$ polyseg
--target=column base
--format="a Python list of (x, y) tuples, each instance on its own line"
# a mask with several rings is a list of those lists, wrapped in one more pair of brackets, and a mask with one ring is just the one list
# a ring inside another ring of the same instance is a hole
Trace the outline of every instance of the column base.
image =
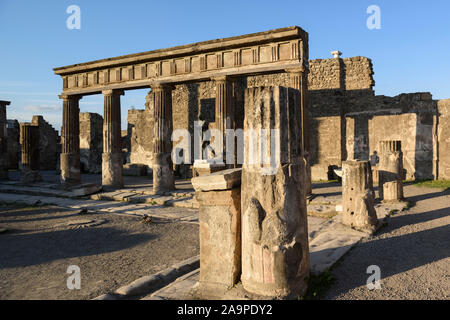
[(8, 163), (7, 158), (3, 155), (1, 156), (0, 157), (0, 180), (3, 180), (8, 179)]
[(161, 193), (167, 191), (175, 190), (175, 184), (173, 171), (171, 157), (171, 153), (161, 153), (154, 155), (153, 164), (153, 189), (154, 193)]
[(39, 170), (32, 170), (28, 168), (23, 168), (21, 174), (21, 183), (26, 183), (24, 184), (38, 182), (42, 181), (42, 178)]
[(122, 153), (102, 153), (102, 185), (106, 187), (123, 188), (123, 166)]
[(61, 183), (73, 185), (72, 184), (81, 184), (80, 161), (80, 155), (71, 153), (60, 153), (60, 169), (61, 173), (60, 175)]

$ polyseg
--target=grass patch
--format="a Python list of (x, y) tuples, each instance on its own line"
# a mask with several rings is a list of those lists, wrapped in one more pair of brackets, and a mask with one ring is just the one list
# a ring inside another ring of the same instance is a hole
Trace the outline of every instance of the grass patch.
[(340, 181), (336, 180), (313, 180), (312, 183), (317, 184), (332, 183), (337, 183)]
[(402, 211), (406, 211), (410, 209), (416, 205), (412, 202), (408, 201), (406, 205), (402, 210)]
[(389, 217), (397, 213), (398, 213), (399, 210), (398, 209), (394, 209), (390, 211), (387, 216)]
[(418, 187), (435, 188), (447, 190), (450, 190), (450, 180), (425, 180), (421, 181), (417, 181), (413, 184)]
[(323, 298), (327, 291), (335, 281), (335, 280), (328, 268), (325, 271), (319, 275), (311, 274), (308, 284), (308, 288), (306, 293), (304, 297), (300, 297), (299, 300), (319, 300)]

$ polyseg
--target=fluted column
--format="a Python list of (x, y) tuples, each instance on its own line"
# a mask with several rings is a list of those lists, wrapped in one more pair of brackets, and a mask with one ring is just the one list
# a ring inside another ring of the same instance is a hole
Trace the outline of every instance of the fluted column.
[(308, 93), (308, 70), (303, 67), (299, 67), (285, 70), (288, 72), (290, 79), (290, 86), (300, 91), (300, 106), (302, 134), (301, 141), (303, 153), (303, 158), (305, 162), (305, 188), (306, 196), (309, 197), (313, 194), (312, 193), (311, 170), (309, 152), (310, 148), (309, 127)]
[(391, 201), (398, 201), (403, 199), (403, 186), (402, 182), (403, 174), (403, 154), (401, 148), (401, 141), (394, 140), (390, 141), (379, 141), (379, 162), (378, 166), (379, 178), (379, 195), (382, 200)]
[(102, 185), (112, 187), (119, 188), (123, 187), (123, 174), (122, 176), (123, 167), (121, 137), (121, 115), (120, 96), (124, 94), (123, 90), (107, 90), (102, 92), (104, 95), (104, 110), (103, 133), (103, 143), (102, 166)]
[(41, 180), (40, 172), (40, 159), (39, 140), (40, 142), (39, 128), (38, 126), (30, 123), (20, 123), (20, 137), (21, 151), (22, 173), (22, 182), (33, 182)]
[(73, 96), (64, 94), (59, 96), (63, 101), (63, 121), (61, 133), (61, 138), (62, 152), (60, 156), (61, 178), (61, 182), (67, 184), (77, 184), (81, 183), (80, 164), (79, 120), (79, 101), (82, 96)]
[(7, 139), (7, 125), (6, 106), (10, 104), (10, 101), (6, 101), (0, 100), (0, 179), (8, 179), (8, 160)]
[(153, 189), (155, 193), (158, 193), (175, 189), (173, 169), (171, 155), (172, 143), (171, 139), (172, 129), (172, 86), (165, 84), (155, 84), (150, 87), (154, 96), (154, 132), (153, 151), (154, 155), (153, 164)]
[[(227, 129), (234, 129), (234, 114), (232, 96), (232, 85), (231, 80), (224, 76), (214, 78), (216, 86), (215, 111), (215, 117), (216, 129), (221, 133), (223, 138), (222, 143), (222, 149), (216, 155), (217, 158), (222, 158), (227, 167), (233, 167), (235, 163), (228, 163), (227, 158), (227, 141), (226, 137)], [(229, 159), (233, 159), (234, 155), (229, 155)], [(234, 142), (234, 138), (233, 141), (228, 141), (229, 144)]]

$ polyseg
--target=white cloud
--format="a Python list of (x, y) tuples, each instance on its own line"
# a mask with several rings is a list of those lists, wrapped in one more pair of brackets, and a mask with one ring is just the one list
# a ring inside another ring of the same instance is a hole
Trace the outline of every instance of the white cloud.
[(23, 107), (23, 109), (27, 111), (38, 112), (55, 112), (60, 111), (61, 108), (62, 107), (56, 104), (49, 105), (47, 104), (42, 104), (40, 105), (28, 105)]

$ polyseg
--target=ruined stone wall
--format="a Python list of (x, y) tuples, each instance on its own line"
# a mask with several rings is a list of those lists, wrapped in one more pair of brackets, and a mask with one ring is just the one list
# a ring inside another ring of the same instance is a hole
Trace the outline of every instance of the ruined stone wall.
[[(430, 93), (401, 94), (395, 97), (376, 96), (374, 92), (373, 66), (371, 60), (365, 57), (341, 58), (310, 60), (310, 72), (308, 78), (309, 89), (310, 135), (310, 153), (312, 180), (326, 180), (332, 177), (333, 168), (341, 167), (343, 161), (349, 159), (368, 160), (378, 149), (379, 140), (402, 140), (405, 178), (428, 179), (436, 177), (450, 177), (449, 166), (443, 158), (449, 149), (446, 143), (450, 140), (450, 134), (447, 129), (450, 116), (448, 99), (439, 102), (441, 116), (437, 115), (437, 102), (433, 101)], [(172, 93), (173, 109), (173, 130), (188, 128), (193, 137), (194, 121), (202, 120), (207, 122), (207, 128), (215, 130), (215, 104), (216, 88), (214, 81), (176, 85)], [(150, 93), (147, 97), (145, 110), (130, 110), (128, 117), (128, 134), (130, 138), (130, 162), (145, 164), (152, 168), (153, 120), (153, 99)], [(244, 116), (244, 88), (264, 86), (289, 86), (289, 77), (287, 73), (248, 76), (235, 79), (234, 92), (236, 127), (242, 129)], [(188, 172), (189, 165), (177, 167), (177, 170)], [(191, 142), (191, 160), (193, 163), (193, 138)]]
[(436, 113), (436, 102), (432, 100), (430, 93), (415, 93), (411, 94), (404, 94), (394, 97), (379, 96), (350, 99), (345, 115), (346, 121), (346, 129), (345, 136), (347, 159), (354, 159), (369, 160), (370, 156), (379, 151), (379, 142), (383, 140), (398, 140), (402, 142), (404, 178), (409, 179), (431, 179), (435, 178), (434, 165), (434, 145), (436, 125), (435, 121)]
[(310, 72), (308, 76), (308, 88), (310, 91), (321, 90), (342, 89), (343, 83), (343, 68), (344, 64), (342, 59), (318, 59), (309, 61)]
[(439, 179), (443, 179), (450, 180), (450, 99), (445, 100), (441, 100), (437, 102), (438, 114), (439, 114), (437, 138), (438, 144), (437, 152), (438, 160), (437, 170)]
[(32, 117), (32, 124), (39, 126), (39, 135), (40, 139), (39, 143), (40, 157), (40, 170), (56, 170), (59, 150), (58, 146), (59, 142), (59, 137), (58, 133), (48, 122), (44, 120), (43, 116), (38, 115)]
[(356, 57), (346, 58), (342, 59), (344, 63), (344, 73), (345, 89), (350, 93), (367, 93), (366, 91), (370, 92), (375, 84), (373, 77), (373, 68), (371, 59), (364, 57)]
[(79, 117), (80, 125), (80, 163), (82, 172), (95, 173), (100, 173), (102, 166), (103, 138), (103, 120), (102, 116), (96, 113), (82, 112)]
[(19, 169), (19, 162), (21, 149), (19, 140), (20, 138), (20, 126), (18, 120), (7, 120), (7, 140), (8, 162), (8, 169), (15, 170)]
[(151, 104), (150, 101), (151, 95), (147, 95), (146, 100), (146, 108), (143, 110), (128, 110), (128, 134), (130, 141), (129, 159), (130, 163), (143, 164), (151, 168), (153, 159), (153, 150), (152, 152), (153, 144), (153, 101)]
[(328, 59), (322, 59), (310, 60), (309, 63), (310, 71), (308, 77), (308, 88), (310, 91), (325, 90), (343, 90), (352, 91), (348, 93), (373, 93), (372, 87), (376, 84), (373, 78), (374, 73), (371, 60), (369, 58), (357, 56), (343, 59), (338, 58)]
[(373, 79), (373, 72), (371, 60), (365, 57), (354, 57), (350, 58), (317, 59), (309, 61), (310, 67), (308, 78), (310, 125), (309, 131), (310, 139), (310, 155), (312, 180), (326, 180), (332, 178), (332, 169), (341, 166), (341, 162), (347, 158), (345, 140), (340, 138), (345, 136), (346, 128), (345, 116), (346, 110), (358, 111), (361, 107), (358, 101), (349, 108), (349, 99), (368, 99), (374, 95), (373, 87), (375, 83)]

